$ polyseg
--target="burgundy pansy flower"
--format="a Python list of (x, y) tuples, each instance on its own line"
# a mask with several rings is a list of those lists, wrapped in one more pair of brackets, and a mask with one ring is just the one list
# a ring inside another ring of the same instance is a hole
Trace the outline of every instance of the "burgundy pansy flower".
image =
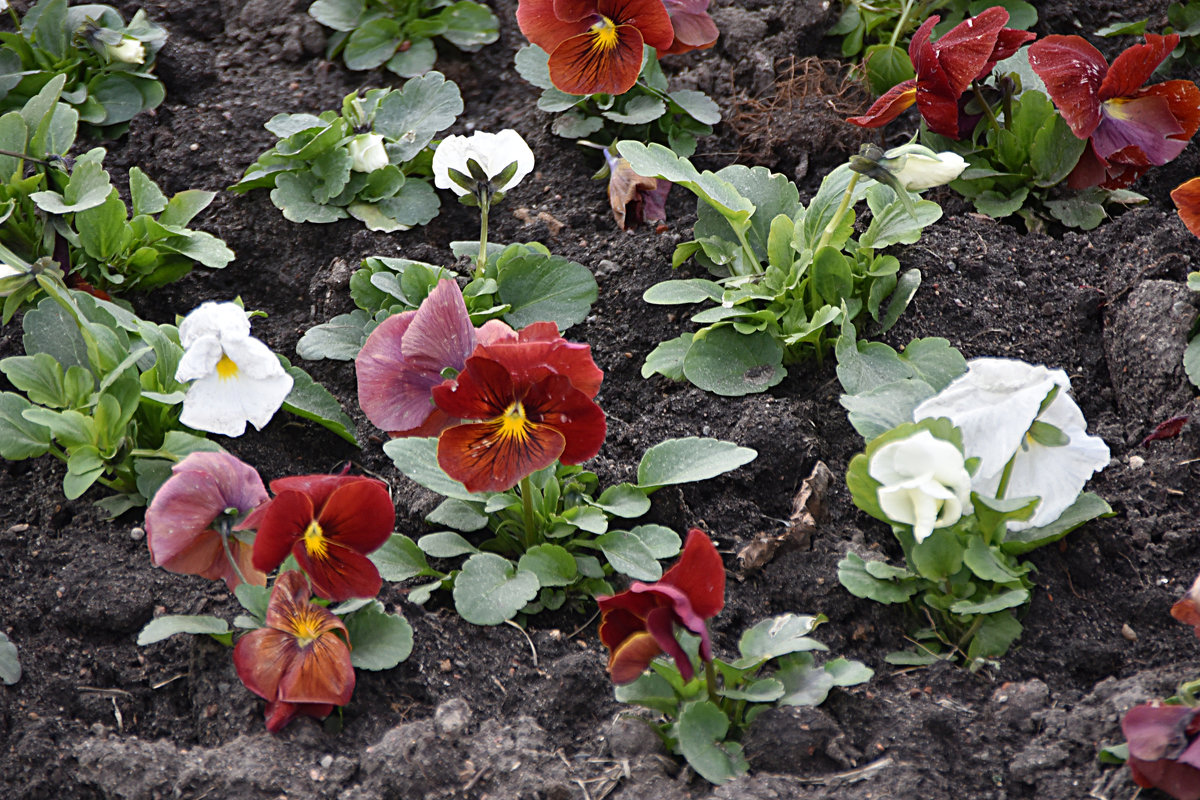
[(1146, 33), (1146, 42), (1126, 49), (1110, 67), (1100, 52), (1080, 36), (1050, 35), (1030, 46), (1030, 65), (1046, 85), (1047, 92), (1076, 136), (1090, 143), (1068, 179), (1068, 186), (1077, 189), (1098, 185), (1108, 189), (1127, 187), (1154, 165), (1163, 165), (1180, 154), (1200, 126), (1200, 89), (1190, 80), (1172, 80), (1146, 87), (1142, 86), (1178, 43), (1178, 34), (1163, 36)]
[(694, 668), (676, 637), (675, 626), (680, 626), (701, 637), (700, 658), (706, 662), (712, 659), (711, 643), (706, 622), (720, 611), (724, 604), (725, 570), (722, 560), (708, 536), (694, 528), (689, 534), (679, 561), (652, 585), (634, 581), (629, 590), (610, 597), (596, 598), (603, 615), (599, 633), (601, 639), (610, 652), (608, 668), (613, 683), (622, 684), (636, 680), (655, 657), (664, 652), (672, 657), (685, 680), (692, 680)]
[(396, 512), (384, 483), (371, 478), (341, 475), (309, 475), (277, 479), (270, 484), (275, 497), (249, 517), (240, 527), (257, 529), (253, 552), (253, 564), (260, 570), (269, 571), (279, 566), (290, 553), (310, 578), (316, 594), (329, 600), (341, 601), (354, 597), (373, 597), (382, 586), (378, 569), (365, 555), (381, 546), (392, 534)]
[(234, 649), (233, 660), (239, 677), (248, 689), (267, 700), (265, 717), (268, 730), (278, 732), (298, 713), (320, 718), (328, 716), (333, 707), (348, 704), (355, 685), (355, 675), (351, 660), (347, 629), (343, 622), (326, 608), (311, 602), (308, 580), (299, 571), (288, 571), (277, 577), (266, 612), (265, 626), (243, 635)]
[(1143, 704), (1130, 709), (1122, 719), (1122, 730), (1127, 740), (1129, 755), (1128, 761), (1135, 783), (1144, 788), (1159, 788), (1178, 800), (1200, 800), (1200, 720), (1200, 709), (1187, 706)]
[(1180, 217), (1186, 226), (1195, 236), (1200, 237), (1200, 177), (1196, 177), (1175, 188), (1170, 195), (1176, 206)]
[(496, 328), (480, 334), (480, 343), (457, 378), (432, 389), (435, 405), (449, 416), (471, 421), (448, 428), (439, 436), (438, 461), (444, 471), (474, 492), (507, 490), (531, 473), (559, 461), (573, 465), (596, 456), (607, 432), (604, 413), (593, 400), (604, 376), (591, 359), (590, 346), (564, 341), (553, 323), (539, 321), (517, 333)]
[(677, 34), (662, 0), (518, 0), (517, 20), (522, 33), (533, 43), (549, 53), (549, 72), (553, 84), (562, 91), (578, 95), (605, 93), (619, 95), (633, 87), (640, 72), (643, 58), (643, 44), (663, 51), (672, 47)]
[(674, 39), (669, 48), (658, 48), (658, 56), (684, 53), (692, 50), (712, 48), (719, 35), (719, 30), (709, 14), (708, 9), (711, 0), (663, 0), (674, 30)]
[(266, 575), (251, 564), (251, 546), (229, 532), (237, 519), (269, 499), (257, 470), (225, 452), (194, 452), (172, 467), (172, 475), (157, 491), (146, 513), (145, 522), (147, 540), (153, 563), (170, 571), (224, 580), (232, 591), (240, 582), (238, 568), (249, 583), (261, 586), (266, 584)]
[(880, 127), (893, 120), (915, 102), (929, 130), (957, 140), (969, 133), (960, 122), (960, 99), (973, 82), (987, 77), (997, 62), (1011, 56), (1026, 42), (1036, 37), (1032, 32), (1004, 28), (1010, 16), (1002, 7), (992, 7), (954, 27), (935, 42), (930, 41), (931, 30), (941, 19), (936, 15), (929, 16), (912, 37), (908, 51), (917, 76), (895, 86), (879, 98), (864, 115), (848, 119), (851, 123), (870, 128)]

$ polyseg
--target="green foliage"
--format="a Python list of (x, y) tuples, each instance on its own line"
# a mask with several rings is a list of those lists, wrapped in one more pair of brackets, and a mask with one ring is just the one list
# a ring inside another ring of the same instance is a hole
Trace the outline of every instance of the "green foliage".
[(643, 65), (636, 84), (622, 95), (572, 95), (561, 91), (554, 86), (550, 78), (547, 53), (531, 43), (516, 54), (516, 69), (525, 80), (542, 90), (537, 106), (543, 111), (559, 115), (551, 126), (557, 135), (572, 139), (591, 139), (607, 145), (622, 139), (661, 143), (683, 156), (690, 156), (695, 152), (697, 139), (712, 134), (712, 126), (720, 122), (720, 111), (716, 103), (701, 92), (692, 90), (671, 91), (653, 48), (645, 47)]
[[(718, 280), (670, 280), (651, 287), (643, 297), (649, 303), (668, 305), (708, 303), (690, 319), (702, 326), (694, 333), (663, 343), (648, 356), (642, 374), (684, 379), (723, 396), (761, 392), (783, 380), (787, 364), (825, 355), (832, 340), (826, 333), (831, 325), (874, 320), (881, 332), (891, 328), (908, 304), (921, 280), (918, 270), (901, 271), (897, 258), (877, 252), (894, 244), (912, 244), (941, 214), (941, 208), (929, 201), (899, 197), (887, 186), (861, 180), (846, 164), (830, 172), (806, 209), (793, 182), (762, 167), (728, 166), (715, 173), (697, 171), (689, 161), (660, 146), (621, 141), (616, 147), (639, 174), (663, 178), (690, 190), (699, 197), (693, 240), (678, 245), (672, 262), (676, 267), (693, 257)], [(858, 241), (852, 238), (854, 211), (838, 210), (846, 197), (850, 208), (865, 197), (872, 214), (872, 221)], [(915, 215), (908, 212), (906, 202), (913, 204)]]
[(19, 660), (17, 648), (4, 633), (0, 631), (0, 681), (7, 685), (15, 684), (21, 678), (22, 670)]
[[(616, 687), (615, 694), (619, 701), (649, 708), (666, 718), (654, 726), (670, 750), (683, 756), (694, 770), (711, 783), (724, 784), (749, 770), (739, 740), (756, 716), (771, 707), (821, 705), (834, 687), (848, 687), (868, 682), (875, 673), (860, 662), (837, 658), (818, 663), (813, 653), (829, 650), (827, 646), (808, 635), (827, 618), (822, 615), (785, 614), (760, 621), (744, 633), (739, 643), (739, 657), (732, 661), (713, 659), (713, 675), (720, 683), (709, 686), (704, 670), (698, 670), (694, 679), (685, 684), (675, 664), (663, 657), (651, 664), (651, 670), (633, 682)], [(685, 652), (696, 661), (698, 638), (684, 633), (680, 637)]]
[[(458, 87), (435, 71), (407, 81), (399, 90), (371, 89), (359, 97), (357, 91), (345, 97), (341, 112), (327, 111), (320, 114), (278, 114), (264, 125), (281, 140), (258, 158), (229, 190), (242, 193), (259, 188), (271, 188), (271, 199), (289, 221), (327, 223), (352, 216), (372, 230), (394, 232), (429, 223), (439, 212), (440, 202), (430, 182), (432, 151), (428, 146), (437, 132), (450, 126), (464, 108)], [(356, 170), (350, 144), (368, 133), (381, 136), (388, 163), (369, 172)]]
[[(566, 601), (613, 593), (607, 579), (617, 572), (638, 580), (654, 581), (662, 576), (661, 561), (678, 555), (682, 543), (678, 535), (664, 526), (643, 524), (621, 529), (609, 528), (614, 519), (634, 520), (650, 510), (648, 495), (661, 486), (708, 479), (742, 466), (757, 455), (753, 450), (712, 439), (691, 438), (662, 442), (645, 453), (638, 470), (639, 484), (623, 483), (600, 490), (598, 476), (577, 466), (559, 464), (532, 474), (527, 499), (517, 486), (506, 492), (472, 493), (444, 473), (437, 462), (437, 439), (399, 438), (386, 443), (383, 450), (409, 479), (448, 498), (426, 517), (428, 522), (469, 534), (486, 531), (489, 538), (469, 540), (458, 533), (445, 530), (420, 537), (416, 542), (398, 534), (371, 556), (385, 579), (396, 581), (413, 578), (434, 579), (425, 585), (426, 591), (409, 593), (412, 602), (423, 602), (435, 588), (452, 588), (456, 608), (463, 618), (475, 624), (494, 625), (517, 616), (561, 607)], [(444, 572), (429, 565), (428, 558), (450, 559), (469, 556), (460, 568)], [(535, 530), (526, 530), (524, 502), (528, 499)]]
[[(580, 264), (552, 254), (539, 242), (488, 246), (488, 260), (482, 275), (472, 278), (462, 292), (472, 323), (478, 326), (491, 319), (500, 319), (517, 329), (536, 321), (552, 321), (563, 331), (585, 319), (598, 295), (598, 287), (590, 270)], [(445, 268), (401, 258), (368, 257), (350, 279), (350, 293), (358, 309), (307, 330), (297, 345), (298, 355), (309, 360), (323, 359), (354, 360), (370, 333), (388, 316), (416, 309), (441, 279), (455, 277), (455, 273)], [(476, 258), (479, 248), (478, 242), (451, 242), (455, 255)]]
[(57, 76), (63, 77), (62, 97), (91, 134), (112, 139), (125, 133), (133, 116), (157, 107), (166, 96), (162, 85), (152, 73), (156, 55), (167, 39), (167, 32), (147, 18), (144, 11), (138, 10), (127, 24), (115, 7), (91, 3), (68, 8), (68, 0), (37, 0), (19, 21), (15, 12), (9, 8), (17, 32), (0, 32), (0, 114), (23, 107)]
[[(1169, 24), (1161, 30), (1163, 34), (1177, 33), (1180, 37), (1179, 43), (1172, 52), (1169, 60), (1159, 67), (1160, 71), (1174, 72), (1187, 76), (1200, 66), (1200, 0), (1187, 0), (1187, 2), (1173, 2), (1167, 8), (1167, 19)], [(1097, 35), (1108, 37), (1120, 35), (1143, 35), (1146, 31), (1149, 20), (1143, 19), (1135, 22), (1117, 22), (1095, 31)]]
[(437, 55), (432, 39), (439, 37), (464, 51), (474, 52), (498, 39), (499, 21), (485, 5), (467, 0), (316, 0), (307, 11), (319, 23), (334, 30), (327, 44), (326, 57), (333, 60), (340, 52), (347, 67), (353, 70), (369, 70), (382, 66), (404, 78), (425, 74), (434, 67)]
[[(1183, 357), (1183, 367), (1190, 381), (1196, 386), (1200, 386), (1200, 331), (1194, 331), (1185, 350)], [(1190, 272), (1187, 278), (1187, 287), (1194, 291), (1200, 291), (1200, 272)]]

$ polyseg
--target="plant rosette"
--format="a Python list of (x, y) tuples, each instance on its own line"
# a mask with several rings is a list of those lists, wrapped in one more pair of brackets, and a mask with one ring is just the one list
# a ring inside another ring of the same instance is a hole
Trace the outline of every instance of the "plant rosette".
[(166, 95), (162, 84), (152, 72), (156, 56), (166, 41), (167, 31), (149, 20), (144, 11), (138, 10), (127, 24), (115, 7), (91, 3), (68, 8), (68, 0), (37, 0), (20, 20), (13, 8), (8, 9), (16, 32), (0, 32), (0, 110), (0, 114), (22, 107), (56, 76), (63, 76), (63, 100), (73, 108), (89, 132), (102, 138), (115, 138), (127, 132), (131, 118), (157, 107)]
[(429, 223), (437, 214), (441, 205), (428, 179), (431, 175), (429, 146), (437, 132), (450, 126), (464, 108), (457, 86), (435, 71), (406, 81), (400, 89), (374, 89), (345, 96), (340, 113), (328, 110), (320, 114), (277, 114), (264, 126), (281, 140), (261, 155), (230, 190), (241, 194), (257, 188), (271, 188), (271, 200), (291, 222), (327, 223), (352, 216), (374, 231), (394, 232)]
[(653, 584), (636, 582), (625, 592), (597, 599), (602, 615), (600, 638), (610, 652), (608, 667), (619, 701), (648, 708), (657, 715), (652, 724), (670, 751), (682, 756), (697, 773), (714, 784), (724, 784), (749, 770), (739, 740), (760, 713), (773, 707), (821, 705), (835, 686), (847, 687), (867, 682), (874, 672), (859, 662), (838, 658), (818, 664), (813, 654), (829, 648), (809, 635), (826, 617), (786, 614), (763, 620), (741, 635), (738, 659), (727, 661), (714, 657), (706, 623), (724, 606), (725, 570), (711, 540), (699, 530), (692, 530), (678, 562)]

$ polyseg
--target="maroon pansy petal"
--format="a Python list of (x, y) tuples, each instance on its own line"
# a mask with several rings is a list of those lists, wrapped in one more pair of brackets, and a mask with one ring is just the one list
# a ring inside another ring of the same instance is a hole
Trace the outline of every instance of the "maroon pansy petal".
[(610, 653), (608, 668), (613, 683), (618, 685), (632, 682), (642, 675), (651, 662), (662, 652), (654, 637), (649, 632), (642, 632), (629, 637)]
[(690, 681), (694, 676), (694, 669), (690, 659), (676, 638), (674, 627), (676, 619), (671, 609), (665, 607), (653, 609), (647, 617), (646, 628), (659, 648), (673, 659), (684, 681)]
[(366, 556), (332, 542), (326, 542), (324, 554), (320, 556), (309, 552), (303, 541), (296, 541), (292, 553), (300, 567), (311, 577), (313, 592), (323, 598), (336, 602), (341, 602), (352, 598), (373, 597), (380, 591), (382, 582), (376, 565)]
[(437, 453), (439, 465), (451, 477), (461, 482), (471, 492), (506, 491), (530, 474), (554, 463), (562, 452), (566, 442), (562, 434), (550, 426), (525, 421), (518, 431), (509, 424), (497, 419), (485, 422), (459, 425), (446, 430), (439, 436)]
[(963, 21), (945, 34), (934, 44), (939, 62), (956, 97), (962, 94), (981, 73), (986, 74), (985, 69), (995, 49), (999, 33), (1009, 19), (1008, 11), (996, 5), (985, 10), (978, 15)]
[(564, 40), (550, 54), (548, 65), (552, 81), (557, 88), (569, 94), (586, 95), (601, 93), (620, 95), (632, 88), (641, 69), (644, 40), (639, 30), (632, 25), (617, 25), (610, 30), (591, 30)]
[(565, 437), (565, 445), (559, 457), (564, 464), (578, 464), (595, 456), (604, 442), (606, 431), (606, 418), (599, 406), (572, 385), (569, 379), (561, 375), (551, 375), (530, 388), (524, 400), (526, 411), (534, 422), (552, 427)]
[(669, 14), (661, 0), (598, 0), (596, 5), (598, 12), (619, 25), (627, 24), (637, 28), (645, 44), (656, 49), (670, 46), (674, 38), (674, 31)]
[(1185, 730), (1200, 711), (1187, 706), (1143, 704), (1130, 709), (1122, 719), (1121, 725), (1131, 756), (1147, 761), (1154, 761), (1162, 758), (1175, 759), (1189, 746)]
[(421, 304), (401, 343), (404, 356), (417, 366), (431, 369), (439, 373), (448, 367), (459, 371), (475, 346), (476, 335), (460, 289), (453, 280), (442, 278)]
[(296, 715), (301, 714), (320, 719), (327, 717), (332, 711), (333, 705), (328, 703), (320, 704), (306, 703), (302, 704), (290, 703), (282, 701), (274, 701), (266, 703), (265, 716), (267, 730), (275, 734), (283, 729)]
[(645, 623), (644, 618), (638, 616), (623, 608), (616, 608), (604, 614), (599, 629), (599, 636), (602, 642), (611, 652), (632, 635), (645, 631)]
[(1131, 756), (1128, 761), (1135, 783), (1144, 788), (1159, 788), (1177, 800), (1200, 800), (1200, 770), (1185, 764), (1165, 759), (1151, 762), (1141, 760)]
[(575, 21), (564, 21), (555, 14), (555, 0), (519, 0), (516, 16), (520, 30), (530, 41), (548, 53), (553, 51), (561, 42), (568, 38), (585, 32), (592, 24), (589, 19), (579, 19)]
[(552, 7), (552, 14), (559, 20), (565, 22), (574, 22), (582, 20), (595, 21), (594, 17), (599, 13), (596, 0), (553, 0)]
[(319, 513), (331, 494), (341, 486), (364, 479), (360, 476), (349, 475), (344, 473), (338, 474), (314, 474), (282, 477), (271, 482), (271, 490), (277, 495), (286, 491), (296, 491), (306, 494), (311, 500), (314, 510)]
[(269, 701), (275, 700), (281, 678), (300, 653), (294, 638), (288, 634), (270, 627), (264, 627), (246, 633), (238, 641), (234, 649), (233, 661), (239, 677), (248, 690)]
[(1029, 58), (1033, 70), (1045, 83), (1047, 92), (1064, 119), (1078, 138), (1088, 138), (1100, 123), (1102, 118), (1099, 90), (1109, 68), (1102, 54), (1083, 38), (1076, 35), (1049, 35), (1030, 45)]
[(925, 83), (918, 82), (917, 86), (916, 101), (919, 110), (929, 129), (936, 133), (955, 139), (960, 138), (959, 103), (957, 96), (928, 90)]
[(689, 533), (679, 561), (665, 573), (659, 583), (675, 587), (686, 595), (694, 611), (703, 619), (711, 619), (723, 608), (726, 575), (722, 559), (709, 537), (698, 529), (692, 529)]
[(300, 703), (330, 703), (334, 705), (345, 705), (351, 698), (355, 684), (355, 674), (349, 648), (343, 640), (334, 633), (326, 633), (302, 648), (302, 656), (284, 676), (279, 686), (279, 699), (287, 702)]
[(1096, 155), (1090, 141), (1089, 141), (1076, 165), (1068, 176), (1067, 181), (1068, 187), (1076, 191), (1100, 185), (1106, 181), (1108, 164)]
[(860, 116), (848, 118), (847, 121), (861, 127), (874, 128), (881, 127), (895, 119), (915, 102), (917, 87), (915, 79), (909, 79), (894, 86), (874, 102), (867, 112)]
[(513, 379), (508, 369), (491, 359), (479, 354), (467, 359), (464, 371), (458, 376), (457, 380), (435, 388), (433, 392), (434, 401), (439, 409), (450, 416), (470, 420), (490, 419), (504, 413), (517, 398)]
[(279, 566), (291, 551), (293, 543), (301, 537), (314, 518), (313, 504), (308, 495), (302, 492), (289, 490), (277, 494), (260, 518), (253, 551), (253, 562), (256, 569), (268, 572)]
[(1036, 39), (1036, 34), (1028, 31), (1004, 28), (998, 33), (995, 46), (988, 61), (976, 79), (981, 81), (990, 74), (996, 63), (1012, 56), (1025, 44)]
[(1200, 88), (1194, 82), (1185, 80), (1174, 80), (1161, 83), (1142, 89), (1136, 96), (1141, 97), (1152, 95), (1160, 97), (1166, 101), (1173, 115), (1183, 130), (1173, 137), (1182, 141), (1190, 140), (1200, 129)]
[(379, 548), (393, 533), (395, 522), (395, 509), (384, 482), (369, 478), (359, 478), (355, 481), (341, 486), (332, 493), (317, 517), (325, 536), (337, 543), (363, 554), (369, 553)]
[(1157, 68), (1178, 44), (1180, 38), (1176, 33), (1165, 36), (1147, 33), (1145, 43), (1131, 46), (1121, 53), (1113, 62), (1104, 78), (1099, 90), (1099, 98), (1103, 100), (1120, 97), (1129, 97), (1138, 91), (1149, 79)]
[(598, 606), (603, 614), (607, 615), (622, 611), (626, 612), (643, 621), (650, 611), (660, 604), (653, 594), (642, 593), (649, 585), (636, 580), (629, 590), (610, 596), (600, 596), (596, 598)]

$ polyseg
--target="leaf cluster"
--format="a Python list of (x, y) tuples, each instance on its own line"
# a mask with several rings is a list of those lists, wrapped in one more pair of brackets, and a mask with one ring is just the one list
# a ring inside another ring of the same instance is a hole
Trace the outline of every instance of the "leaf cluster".
[[(1161, 30), (1163, 34), (1177, 33), (1181, 39), (1170, 55), (1170, 60), (1159, 67), (1160, 71), (1186, 73), (1200, 67), (1200, 0), (1188, 0), (1184, 2), (1173, 2), (1167, 8), (1166, 15), (1169, 24)], [(1143, 19), (1135, 22), (1117, 22), (1095, 31), (1097, 35), (1107, 37), (1122, 35), (1143, 35), (1146, 31), (1149, 20)]]
[[(0, 33), (0, 113), (21, 108), (57, 76), (64, 76), (62, 100), (75, 109), (88, 132), (112, 139), (126, 132), (130, 120), (140, 113), (157, 107), (166, 95), (162, 84), (152, 72), (156, 55), (167, 39), (167, 32), (147, 18), (144, 11), (138, 9), (127, 25), (117, 9), (103, 4), (83, 4), (68, 8), (67, 0), (37, 0), (19, 21), (13, 9), (9, 10), (18, 31)], [(106, 51), (128, 37), (141, 43), (145, 56), (143, 64), (131, 64), (110, 58)]]
[[(409, 80), (399, 90), (371, 89), (359, 97), (357, 91), (345, 97), (341, 112), (327, 111), (320, 114), (278, 114), (264, 126), (280, 139), (276, 145), (263, 153), (230, 190), (241, 194), (257, 188), (271, 188), (271, 199), (289, 221), (327, 223), (353, 216), (373, 231), (394, 232), (429, 223), (440, 210), (440, 202), (430, 182), (432, 151), (428, 147), (437, 132), (451, 126), (464, 107), (458, 87), (435, 71)], [(369, 132), (383, 136), (389, 164), (369, 173), (354, 171), (349, 146), (356, 135)]]
[(715, 173), (697, 171), (690, 162), (659, 145), (622, 142), (616, 147), (637, 173), (673, 181), (699, 196), (693, 240), (678, 245), (673, 258), (675, 268), (693, 257), (718, 279), (667, 280), (648, 289), (643, 298), (649, 303), (669, 305), (703, 303), (707, 306), (690, 318), (702, 328), (659, 345), (648, 357), (641, 373), (646, 377), (658, 373), (675, 380), (685, 379), (706, 390), (726, 396), (760, 392), (779, 383), (787, 373), (784, 365), (811, 357), (822, 358), (829, 345), (828, 326), (869, 317), (885, 332), (896, 322), (919, 286), (921, 273), (913, 268), (901, 273), (898, 258), (877, 252), (894, 244), (916, 242), (922, 230), (942, 216), (938, 204), (915, 198), (915, 217), (889, 187), (858, 182), (851, 191), (849, 205), (865, 198), (873, 218), (859, 238), (854, 240), (854, 213), (850, 209), (822, 245), (827, 226), (833, 221), (855, 174), (845, 164), (831, 172), (807, 207), (800, 203), (797, 187), (785, 177), (760, 167), (728, 166)]
[(498, 39), (500, 22), (487, 6), (468, 0), (315, 0), (307, 11), (319, 23), (334, 30), (327, 43), (326, 58), (333, 59), (340, 53), (347, 68), (354, 70), (369, 70), (382, 66), (404, 78), (423, 74), (433, 69), (437, 55), (433, 42), (434, 37), (440, 37), (466, 52), (474, 52)]
[[(197, 264), (220, 269), (234, 259), (234, 253), (218, 237), (187, 227), (216, 197), (211, 191), (187, 190), (168, 198), (142, 170), (133, 166), (128, 173), (132, 208), (127, 208), (104, 165), (105, 149), (96, 147), (74, 160), (65, 157), (74, 143), (79, 117), (77, 110), (60, 101), (65, 79), (58, 75), (20, 109), (0, 115), (0, 149), (15, 155), (0, 155), (0, 241), (19, 258), (31, 262), (46, 257), (68, 260), (60, 266), (67, 274), (100, 290), (148, 290), (179, 279)], [(9, 298), (4, 313), (5, 323), (20, 304), (29, 300), (38, 288), (30, 282), (23, 294), (0, 290)]]
[[(721, 687), (707, 687), (703, 671), (697, 672), (697, 678), (685, 683), (674, 663), (664, 659), (653, 661), (648, 672), (635, 681), (616, 688), (617, 700), (649, 708), (665, 719), (655, 727), (670, 750), (683, 756), (697, 773), (713, 784), (724, 784), (749, 770), (738, 739), (759, 714), (771, 708), (791, 706), (814, 707), (823, 703), (833, 688), (854, 686), (868, 681), (875, 673), (861, 662), (838, 658), (817, 662), (814, 653), (828, 651), (828, 647), (808, 634), (828, 619), (822, 615), (786, 614), (764, 620), (745, 631), (739, 642), (739, 658), (731, 661), (712, 660)], [(681, 634), (683, 648), (695, 660), (699, 638)]]
[[(482, 275), (472, 278), (462, 292), (473, 325), (500, 318), (514, 328), (522, 328), (536, 321), (553, 321), (561, 332), (585, 319), (599, 292), (593, 274), (583, 265), (552, 254), (538, 242), (510, 244), (506, 246), (488, 244), (488, 262)], [(449, 269), (401, 258), (368, 257), (350, 279), (350, 294), (358, 309), (307, 330), (297, 345), (297, 353), (304, 359), (354, 360), (372, 330), (388, 316), (417, 308), (441, 279), (455, 276)], [(457, 256), (478, 256), (479, 242), (451, 242), (451, 249)]]
[[(661, 561), (679, 554), (682, 540), (674, 531), (656, 524), (643, 524), (624, 529), (609, 528), (615, 519), (636, 520), (650, 509), (649, 495), (661, 486), (706, 480), (741, 466), (756, 457), (756, 451), (714, 439), (691, 438), (668, 440), (649, 449), (639, 463), (636, 483), (625, 482), (600, 490), (598, 476), (577, 466), (555, 464), (531, 475), (529, 499), (535, 531), (525, 529), (524, 498), (516, 488), (507, 492), (473, 493), (445, 474), (437, 463), (437, 439), (401, 438), (385, 443), (384, 450), (401, 472), (416, 483), (447, 498), (427, 518), (427, 522), (447, 529), (414, 540), (399, 534), (370, 556), (385, 579), (396, 581), (417, 578), (427, 580), (407, 595), (412, 602), (423, 604), (435, 590), (452, 587), (456, 611), (471, 624), (494, 625), (517, 616), (562, 607), (568, 600), (614, 593), (608, 580), (615, 572), (637, 580), (654, 581), (662, 576)], [(428, 558), (453, 559), (467, 556), (461, 566), (444, 572), (430, 565)], [(484, 541), (468, 540), (463, 534), (489, 535)]]
[(697, 138), (712, 134), (712, 126), (720, 122), (720, 111), (715, 102), (701, 92), (693, 90), (669, 91), (668, 83), (653, 48), (645, 47), (642, 70), (634, 87), (621, 95), (572, 95), (557, 89), (551, 81), (546, 51), (530, 43), (516, 54), (516, 67), (523, 79), (543, 90), (537, 104), (540, 110), (561, 115), (553, 121), (552, 129), (557, 135), (573, 139), (594, 138), (607, 145), (621, 139), (663, 143), (681, 156), (688, 157), (695, 153)]

